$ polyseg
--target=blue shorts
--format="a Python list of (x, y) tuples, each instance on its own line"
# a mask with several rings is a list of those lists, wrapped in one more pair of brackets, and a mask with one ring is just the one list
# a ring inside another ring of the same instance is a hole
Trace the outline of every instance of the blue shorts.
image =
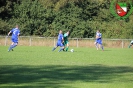
[(16, 38), (12, 38), (11, 40), (13, 41), (11, 42), (18, 43), (18, 39)]
[(101, 39), (96, 39), (96, 43), (97, 43), (102, 45), (102, 39), (100, 38)]
[(64, 46), (62, 42), (57, 42), (57, 43), (56, 47), (57, 46), (63, 47)]

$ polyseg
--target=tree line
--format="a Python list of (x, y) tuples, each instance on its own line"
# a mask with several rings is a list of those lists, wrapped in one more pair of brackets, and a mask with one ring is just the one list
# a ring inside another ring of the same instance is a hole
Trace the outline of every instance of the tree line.
[(16, 24), (20, 26), (21, 35), (26, 36), (38, 36), (51, 37), (55, 37), (58, 35), (58, 31), (61, 30), (65, 32), (69, 30), (70, 32), (70, 37), (73, 38), (93, 38), (95, 35), (96, 30), (100, 30), (101, 31), (104, 38), (125, 38), (130, 39), (128, 38), (133, 38), (133, 25), (132, 27), (133, 19), (133, 14), (132, 14), (127, 18), (122, 20), (118, 19), (112, 14), (111, 15), (110, 6), (112, 0), (0, 0), (0, 35), (7, 35), (7, 34)]

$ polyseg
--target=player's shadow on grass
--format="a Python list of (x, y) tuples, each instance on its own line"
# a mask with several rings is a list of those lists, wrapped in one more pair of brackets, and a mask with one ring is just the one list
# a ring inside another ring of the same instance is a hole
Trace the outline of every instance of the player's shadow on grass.
[[(61, 88), (59, 87), (66, 88), (72, 88), (71, 86), (63, 85), (61, 84), (70, 84), (76, 81), (87, 82), (104, 83), (116, 82), (118, 81), (129, 82), (133, 81), (131, 78), (131, 74), (133, 74), (133, 67), (115, 67), (99, 65), (85, 66), (67, 66), (63, 65), (55, 66), (57, 65), (43, 66), (24, 66), (18, 65), (12, 66), (0, 66), (0, 85), (4, 88), (8, 87), (9, 83), (11, 88), (11, 85), (14, 86), (18, 85), (19, 87), (19, 88), (26, 87), (41, 87), (46, 88), (44, 87), (53, 88)], [(128, 77), (126, 78), (124, 80), (124, 77)], [(20, 87), (21, 85), (23, 87)], [(3, 85), (5, 86), (2, 86)]]

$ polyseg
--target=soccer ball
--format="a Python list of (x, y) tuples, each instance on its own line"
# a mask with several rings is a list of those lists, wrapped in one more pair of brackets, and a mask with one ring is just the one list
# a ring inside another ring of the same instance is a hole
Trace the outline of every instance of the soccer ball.
[(74, 52), (74, 49), (69, 50), (72, 52)]

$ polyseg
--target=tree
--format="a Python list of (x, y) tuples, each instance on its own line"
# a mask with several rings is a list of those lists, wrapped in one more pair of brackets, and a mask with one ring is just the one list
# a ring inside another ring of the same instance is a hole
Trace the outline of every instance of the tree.
[(110, 6), (111, 0), (1, 0), (0, 3), (1, 3), (0, 8), (0, 33), (1, 35), (6, 34), (13, 27), (17, 24), (20, 25), (21, 35), (33, 35), (42, 36), (53, 37), (57, 36), (59, 30), (61, 30), (64, 32), (70, 30), (70, 37), (85, 38), (90, 38), (94, 37), (96, 30), (99, 29), (102, 33), (104, 38), (133, 38), (133, 29), (132, 25), (133, 19), (133, 14), (126, 19), (121, 21), (121, 20), (116, 19), (110, 12)]
[(14, 15), (12, 20), (11, 18), (11, 22), (15, 20), (16, 20), (17, 23), (21, 25), (21, 31), (23, 35), (43, 35), (43, 34), (46, 30), (47, 24), (47, 20), (46, 20), (48, 16), (46, 15), (48, 14), (46, 9), (40, 4), (41, 3), (37, 1), (39, 0), (30, 1), (32, 0), (23, 0), (20, 4), (16, 4), (14, 8)]

